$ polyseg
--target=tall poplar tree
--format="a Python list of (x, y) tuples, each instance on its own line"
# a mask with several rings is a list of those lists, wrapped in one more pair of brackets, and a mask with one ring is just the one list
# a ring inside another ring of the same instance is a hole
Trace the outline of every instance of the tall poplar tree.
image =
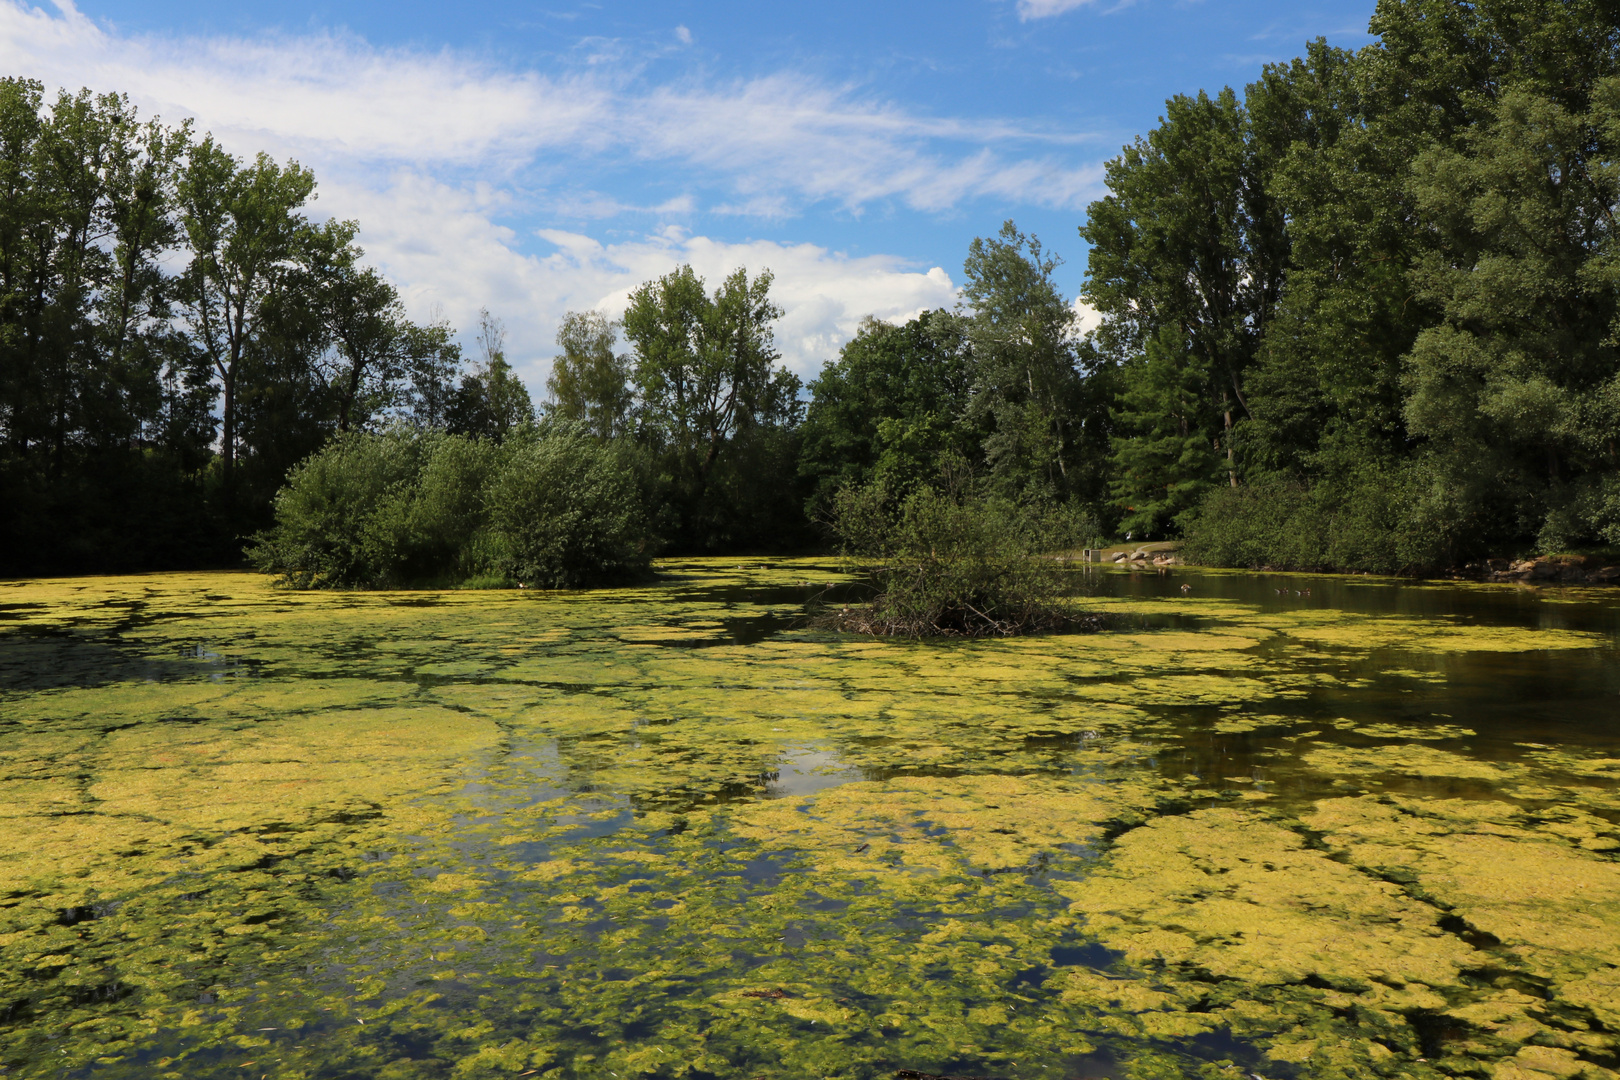
[(179, 284), (180, 305), (195, 345), (208, 360), (221, 385), (221, 474), (227, 491), (233, 487), (238, 448), (238, 376), (245, 358), (264, 329), (269, 301), (311, 242), (311, 228), (301, 210), (314, 195), (314, 174), (292, 161), (281, 167), (262, 152), (252, 162), (241, 162), (208, 136), (191, 148), (179, 189), (181, 216), (190, 257)]

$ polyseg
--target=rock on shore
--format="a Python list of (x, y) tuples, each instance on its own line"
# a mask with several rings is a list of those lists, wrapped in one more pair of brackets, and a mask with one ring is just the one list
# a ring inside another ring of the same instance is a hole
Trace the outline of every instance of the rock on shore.
[(1463, 566), (1461, 575), (1489, 581), (1517, 581), (1548, 584), (1585, 585), (1620, 584), (1620, 567), (1601, 557), (1566, 555), (1556, 555), (1524, 560), (1492, 559)]

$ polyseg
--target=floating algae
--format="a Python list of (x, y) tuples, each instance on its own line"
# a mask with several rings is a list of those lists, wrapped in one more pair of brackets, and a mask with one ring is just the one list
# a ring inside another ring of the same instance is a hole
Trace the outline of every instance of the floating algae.
[(840, 577), (828, 564), (681, 560), (646, 587), (583, 593), (289, 594), (246, 574), (191, 574), (0, 584), (0, 1063), (15, 1076), (176, 1077), (880, 1077), (903, 1068), (993, 1076), (1603, 1077), (1620, 1067), (1620, 749), (1608, 724), (1619, 685), (1614, 612), (1598, 599), (1544, 606), (1504, 591), (1312, 582), (1287, 594), (1245, 575), (1112, 576), (1088, 603), (1115, 628), (1104, 633), (943, 644), (844, 638), (802, 627), (793, 614)]

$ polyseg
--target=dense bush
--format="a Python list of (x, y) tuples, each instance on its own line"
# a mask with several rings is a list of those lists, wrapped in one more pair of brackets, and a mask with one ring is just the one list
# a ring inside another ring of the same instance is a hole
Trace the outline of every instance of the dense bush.
[(1053, 554), (1076, 546), (1097, 530), (1095, 520), (1068, 505), (1022, 506), (1004, 498), (924, 485), (899, 499), (882, 483), (844, 487), (835, 498), (832, 524), (847, 553), (865, 561), (881, 590), (868, 607), (839, 614), (834, 622), (841, 627), (874, 634), (984, 636), (1017, 634), (1058, 628), (1071, 620), (1071, 575)]
[(418, 469), (408, 482), (396, 484), (379, 502), (366, 528), (366, 542), (378, 572), (368, 584), (380, 586), (461, 582), (487, 571), (496, 556), (496, 542), (486, 524), (485, 493), (497, 467), (500, 450), (494, 442), (471, 437), (439, 434), (411, 435), (391, 434), (380, 438), (413, 437), (422, 447)]
[(1423, 512), (1426, 504), (1419, 496), (1422, 477), (1416, 469), (1394, 469), (1389, 475), (1365, 477), (1341, 488), (1322, 483), (1310, 487), (1276, 478), (1243, 486), (1214, 488), (1185, 519), (1185, 543), (1181, 553), (1188, 561), (1208, 565), (1302, 571), (1344, 570), (1392, 574), (1433, 568), (1470, 553), (1465, 539), (1453, 536)]
[(296, 466), (274, 501), (275, 526), (259, 536), (247, 553), (251, 562), (262, 571), (280, 573), (287, 583), (299, 588), (326, 588), (384, 584), (392, 578), (388, 547), (378, 548), (376, 526), (380, 510), (390, 511), (397, 505), (401, 490), (419, 475), (428, 442), (402, 430), (382, 435), (351, 434), (338, 437)]
[(489, 517), (500, 551), (500, 569), (521, 583), (551, 588), (569, 588), (630, 581), (649, 572), (652, 550), (647, 494), (650, 486), (644, 457), (625, 441), (603, 442), (576, 428), (565, 428), (548, 435), (518, 439), (511, 446), (486, 494)]
[(511, 434), (504, 442), (399, 427), (382, 433), (341, 435), (295, 468), (275, 501), (275, 526), (257, 536), (246, 554), (256, 567), (297, 588), (445, 586), (469, 583), (575, 587), (624, 581), (648, 570), (654, 545), (647, 510), (650, 478), (640, 455), (630, 445), (599, 441), (566, 424)]

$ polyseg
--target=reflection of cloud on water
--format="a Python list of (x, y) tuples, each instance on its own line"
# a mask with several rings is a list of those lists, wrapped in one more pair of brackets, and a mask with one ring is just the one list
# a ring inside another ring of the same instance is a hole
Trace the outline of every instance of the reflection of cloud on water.
[(765, 794), (772, 798), (800, 797), (863, 779), (861, 772), (847, 766), (835, 751), (806, 748), (796, 748), (786, 752), (775, 772), (775, 778), (767, 781)]

